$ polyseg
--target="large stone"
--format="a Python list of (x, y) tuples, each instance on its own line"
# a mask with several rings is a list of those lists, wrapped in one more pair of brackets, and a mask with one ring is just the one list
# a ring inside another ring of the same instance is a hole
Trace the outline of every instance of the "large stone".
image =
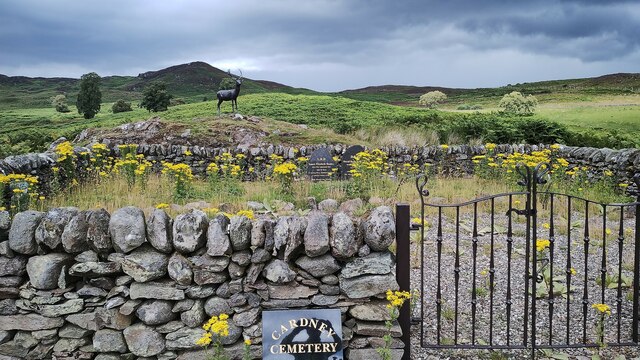
[(385, 301), (374, 301), (369, 303), (355, 305), (349, 309), (349, 314), (354, 318), (358, 320), (369, 321), (383, 321), (390, 320), (389, 310), (386, 308), (387, 302)]
[(68, 254), (56, 253), (37, 256), (32, 256), (28, 261), (26, 268), (32, 286), (41, 290), (50, 290), (58, 287), (58, 281), (62, 268), (73, 263), (73, 256)]
[(218, 257), (213, 257), (205, 255), (190, 257), (189, 259), (192, 264), (192, 268), (194, 276), (194, 281), (197, 285), (216, 284), (222, 283), (227, 280), (228, 277), (226, 271), (230, 261), (228, 257), (224, 256)]
[(334, 256), (340, 259), (345, 259), (350, 258), (357, 254), (360, 245), (354, 224), (347, 214), (340, 212), (333, 215), (332, 224), (330, 231), (330, 242), (332, 253)]
[(128, 327), (123, 331), (124, 337), (129, 350), (136, 356), (141, 357), (150, 357), (155, 356), (161, 353), (165, 350), (165, 341), (163, 336), (151, 327), (139, 323)]
[(290, 282), (295, 279), (296, 273), (291, 269), (287, 263), (279, 259), (274, 259), (265, 267), (264, 271), (264, 275), (268, 280), (277, 284), (282, 284)]
[(239, 251), (247, 249), (251, 244), (251, 232), (252, 224), (250, 220), (245, 216), (232, 216), (229, 227), (229, 236), (233, 250), (235, 251)]
[[(95, 320), (98, 330), (105, 327), (117, 330), (123, 330), (131, 324), (132, 320), (132, 316), (128, 316), (123, 314), (116, 308), (113, 309), (97, 308), (95, 312)], [(67, 316), (67, 322), (69, 319)]]
[(9, 246), (11, 250), (21, 254), (31, 255), (36, 254), (38, 248), (35, 237), (36, 229), (44, 216), (43, 212), (31, 211), (20, 212), (14, 216), (9, 233)]
[[(356, 321), (356, 325), (353, 329), (355, 333), (359, 335), (363, 335), (381, 337), (389, 333), (389, 331), (386, 327), (384, 322), (376, 322), (360, 321)], [(391, 336), (395, 337), (399, 337), (402, 335), (402, 331), (398, 323), (395, 321), (390, 331)]]
[(391, 253), (387, 251), (388, 252), (374, 252), (364, 257), (356, 258), (346, 264), (341, 272), (341, 276), (345, 278), (351, 278), (363, 275), (371, 274), (372, 275), (383, 275), (388, 274), (395, 269), (395, 262)]
[(261, 218), (253, 221), (251, 233), (251, 246), (254, 248), (263, 248), (265, 244), (265, 224), (266, 220)]
[(131, 299), (139, 299), (143, 298), (150, 299), (175, 300), (180, 300), (185, 299), (184, 290), (175, 288), (171, 283), (159, 282), (151, 282), (145, 283), (133, 282), (130, 287), (130, 295)]
[(318, 204), (318, 208), (320, 211), (327, 212), (334, 212), (338, 210), (339, 205), (337, 201), (333, 199), (327, 199), (320, 201)]
[(97, 322), (97, 312), (90, 312), (88, 313), (73, 314), (66, 317), (65, 318), (66, 321), (76, 326), (86, 330), (96, 331), (100, 328)]
[(318, 289), (294, 283), (295, 284), (289, 285), (268, 285), (269, 295), (271, 299), (299, 299), (308, 298), (318, 293)]
[(93, 250), (99, 253), (105, 254), (111, 252), (113, 246), (109, 232), (110, 214), (104, 209), (100, 209), (96, 210), (87, 211), (87, 241)]
[(171, 279), (172, 279), (181, 285), (190, 285), (192, 281), (193, 273), (189, 261), (180, 254), (176, 252), (170, 258), (168, 262), (168, 273)]
[(70, 207), (68, 208), (54, 208), (47, 212), (40, 222), (36, 229), (35, 236), (36, 242), (45, 248), (52, 250), (56, 249), (61, 243), (62, 234), (67, 223), (78, 213), (78, 209)]
[(131, 276), (138, 282), (145, 282), (163, 277), (167, 273), (168, 257), (167, 255), (156, 251), (150, 245), (145, 245), (127, 255), (122, 262), (122, 269), (126, 274)]
[(180, 319), (186, 326), (194, 328), (195, 327), (199, 327), (203, 324), (206, 319), (206, 316), (204, 308), (204, 302), (201, 300), (197, 300), (194, 304), (189, 310), (185, 311), (180, 314)]
[(273, 232), (274, 236), (274, 255), (279, 252), (286, 246), (289, 237), (290, 225), (291, 217), (287, 216), (283, 216), (278, 218)]
[(163, 324), (175, 319), (176, 314), (171, 311), (173, 306), (173, 305), (170, 301), (160, 300), (148, 300), (137, 309), (135, 314), (141, 321), (147, 325), (158, 325)]
[[(353, 360), (375, 360), (382, 359), (379, 354), (375, 348), (367, 348), (365, 349), (348, 349), (347, 352), (348, 359)], [(404, 352), (402, 349), (391, 349), (391, 360), (401, 360), (403, 356)]]
[(85, 329), (78, 326), (70, 323), (66, 323), (58, 332), (58, 336), (62, 338), (82, 338), (90, 335), (92, 332), (91, 330)]
[(340, 281), (340, 291), (349, 298), (356, 299), (375, 296), (383, 293), (387, 290), (398, 290), (399, 287), (394, 274), (392, 273), (385, 275), (367, 275), (354, 278), (345, 278), (341, 276), (339, 277)]
[(301, 257), (296, 260), (296, 264), (301, 268), (315, 277), (319, 278), (328, 275), (332, 274), (338, 271), (341, 267), (337, 260), (329, 254), (325, 254), (325, 255), (318, 257), (313, 258), (306, 256)]
[(53, 349), (54, 353), (69, 353), (73, 352), (77, 350), (81, 347), (85, 345), (90, 343), (90, 339), (86, 338), (76, 339), (64, 338), (60, 338), (56, 343)]
[(87, 230), (89, 225), (87, 221), (87, 211), (81, 211), (71, 219), (65, 227), (61, 237), (61, 241), (65, 252), (72, 253), (80, 253), (90, 249), (89, 244), (87, 241)]
[(178, 215), (176, 218), (173, 225), (173, 244), (175, 249), (183, 254), (190, 253), (200, 248), (205, 244), (208, 225), (207, 217), (205, 213), (199, 210), (193, 209), (189, 213)]
[(50, 305), (41, 305), (38, 311), (41, 315), (49, 317), (58, 317), (70, 314), (77, 313), (83, 310), (84, 306), (84, 300), (80, 299), (72, 299), (60, 304)]
[(308, 217), (308, 222), (304, 234), (304, 247), (306, 255), (312, 257), (320, 256), (326, 253), (330, 250), (329, 243), (329, 216), (323, 213), (315, 212)]
[(7, 211), (0, 211), (0, 242), (2, 242), (8, 239), (8, 230), (10, 229), (11, 223), (11, 217), (9, 212)]
[(228, 303), (225, 299), (218, 297), (211, 297), (205, 302), (204, 307), (206, 314), (210, 316), (218, 316), (221, 314), (227, 314), (231, 313), (231, 309)]
[(12, 360), (17, 359), (25, 359), (30, 349), (29, 347), (25, 347), (21, 342), (14, 340), (0, 344), (0, 359), (5, 360), (3, 359), (8, 359)]
[(292, 217), (290, 221), (289, 228), (289, 235), (285, 249), (284, 256), (285, 260), (289, 261), (295, 258), (303, 249), (303, 237), (307, 226), (307, 222), (306, 218), (302, 217)]
[(142, 210), (136, 207), (128, 206), (114, 211), (110, 218), (109, 229), (114, 249), (118, 252), (127, 253), (141, 246), (146, 240), (146, 231), (144, 214)]
[(0, 256), (0, 276), (21, 276), (25, 274), (26, 270), (26, 266), (28, 259), (26, 256), (18, 256), (11, 258)]
[(108, 329), (103, 329), (96, 332), (93, 337), (93, 348), (98, 352), (110, 352), (127, 353), (127, 345), (124, 338), (122, 332), (114, 330)]
[(195, 343), (202, 337), (203, 330), (199, 328), (191, 328), (185, 327), (173, 332), (166, 335), (166, 348), (169, 350), (177, 350), (196, 349), (201, 347)]
[(20, 315), (0, 316), (0, 330), (17, 330), (34, 331), (48, 329), (59, 328), (64, 324), (64, 320), (61, 318), (50, 318), (35, 314), (27, 314), (25, 315)]
[(0, 315), (14, 315), (18, 313), (18, 309), (16, 305), (16, 300), (14, 299), (3, 299), (5, 300), (0, 300)]
[(233, 322), (238, 326), (243, 327), (248, 327), (258, 322), (259, 317), (262, 309), (258, 308), (254, 308), (244, 312), (235, 314), (233, 318)]
[(163, 210), (155, 208), (147, 222), (147, 235), (149, 243), (157, 250), (164, 253), (170, 253), (173, 249), (172, 241), (173, 231), (173, 221), (169, 215)]
[(83, 262), (81, 263), (77, 263), (71, 266), (69, 270), (70, 275), (76, 276), (95, 277), (100, 277), (113, 275), (117, 274), (122, 273), (121, 264), (116, 262)]
[(373, 210), (369, 218), (363, 223), (364, 231), (364, 239), (367, 245), (374, 251), (386, 251), (395, 239), (395, 221), (394, 216), (391, 210), (388, 206), (382, 206)]
[(231, 242), (227, 233), (227, 229), (229, 225), (229, 220), (226, 216), (219, 214), (214, 219), (210, 220), (207, 235), (207, 254), (211, 256), (219, 256), (230, 255), (232, 252)]

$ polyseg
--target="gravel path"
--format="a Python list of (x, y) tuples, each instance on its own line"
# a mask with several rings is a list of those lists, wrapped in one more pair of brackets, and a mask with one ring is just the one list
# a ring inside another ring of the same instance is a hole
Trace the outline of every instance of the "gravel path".
[[(493, 267), (490, 229), (491, 217), (487, 214), (479, 214), (477, 227), (482, 234), (477, 240), (475, 263), (475, 306), (473, 306), (474, 272), (474, 247), (471, 232), (473, 220), (472, 214), (460, 214), (460, 237), (456, 244), (455, 209), (443, 211), (443, 231), (440, 267), (440, 287), (442, 302), (440, 325), (440, 344), (474, 344), (522, 345), (524, 337), (526, 242), (524, 236), (526, 228), (524, 216), (513, 216), (513, 229), (512, 246), (510, 252), (506, 231), (508, 224), (504, 211), (497, 211), (494, 220), (496, 232), (493, 237)], [(588, 245), (584, 242), (584, 216), (577, 211), (572, 217), (570, 239), (567, 235), (567, 220), (556, 218), (556, 234), (553, 246), (553, 262), (548, 261), (551, 248), (544, 250), (546, 261), (538, 263), (538, 268), (553, 269), (555, 296), (541, 295), (536, 302), (536, 344), (581, 344), (586, 336), (587, 343), (595, 343), (596, 326), (599, 316), (591, 304), (603, 302), (611, 306), (611, 315), (605, 321), (605, 340), (609, 342), (630, 342), (631, 336), (632, 293), (624, 280), (633, 278), (633, 237), (634, 219), (628, 215), (624, 217), (622, 253), (618, 239), (619, 220), (616, 213), (607, 214), (607, 228), (613, 231), (602, 240), (602, 215), (590, 216), (591, 235)], [(424, 287), (423, 318), (425, 344), (438, 344), (436, 298), (438, 286), (437, 216), (429, 216), (426, 221), (432, 225), (425, 230), (424, 255)], [(509, 359), (530, 358), (529, 352), (524, 350), (434, 350), (420, 347), (420, 325), (413, 325), (412, 330), (412, 359), (451, 359), (466, 358)], [(421, 282), (419, 237), (412, 237), (412, 288), (420, 289)], [(640, 358), (638, 347), (610, 347), (602, 351), (602, 359), (612, 359), (622, 353), (627, 359)], [(577, 348), (556, 351), (568, 354), (575, 358), (594, 355), (596, 349)], [(549, 231), (541, 225), (550, 221), (540, 213), (538, 238), (549, 239)], [(608, 287), (602, 300), (601, 276), (604, 257)], [(457, 253), (460, 273), (457, 289), (458, 297), (456, 314), (456, 285), (454, 273)], [(414, 310), (414, 317), (421, 318), (420, 304)], [(529, 304), (529, 323), (528, 338), (531, 333), (531, 304)], [(622, 273), (623, 282), (618, 290), (618, 270)], [(507, 291), (511, 292), (511, 306), (507, 305)], [(572, 267), (576, 273), (568, 276), (566, 271)], [(570, 281), (570, 291), (557, 291), (566, 287)], [(543, 286), (549, 281), (542, 281), (537, 287)], [(456, 316), (458, 328), (456, 337), (455, 327)], [(491, 268), (495, 276), (491, 282)], [(585, 248), (588, 257), (585, 262)]]

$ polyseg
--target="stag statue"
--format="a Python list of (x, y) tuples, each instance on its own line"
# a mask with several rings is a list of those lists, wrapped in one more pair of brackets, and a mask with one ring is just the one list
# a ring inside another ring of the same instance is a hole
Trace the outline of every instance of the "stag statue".
[(242, 79), (243, 77), (242, 72), (239, 68), (240, 75), (239, 77), (235, 77), (228, 71), (229, 76), (235, 81), (235, 88), (228, 90), (221, 90), (217, 92), (217, 96), (218, 102), (217, 107), (218, 111), (218, 115), (220, 115), (220, 106), (223, 101), (231, 101), (232, 105), (232, 111), (238, 111), (237, 102), (237, 98), (240, 92), (240, 87), (242, 83)]

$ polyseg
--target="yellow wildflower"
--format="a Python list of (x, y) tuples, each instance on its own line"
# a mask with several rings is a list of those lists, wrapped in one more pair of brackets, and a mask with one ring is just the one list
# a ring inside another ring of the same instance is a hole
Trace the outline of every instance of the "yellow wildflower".
[(593, 304), (592, 307), (602, 314), (611, 315), (611, 310), (608, 304), (602, 304), (598, 303), (600, 304)]
[(156, 204), (155, 207), (157, 209), (165, 209), (170, 207), (170, 205), (166, 203), (158, 203), (160, 204)]
[(538, 239), (536, 242), (536, 250), (539, 252), (544, 251), (546, 248), (550, 246), (550, 241), (546, 239)]

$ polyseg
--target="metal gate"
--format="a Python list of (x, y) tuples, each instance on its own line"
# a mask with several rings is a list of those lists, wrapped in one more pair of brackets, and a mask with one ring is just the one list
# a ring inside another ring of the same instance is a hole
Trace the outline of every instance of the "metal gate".
[[(421, 347), (428, 348), (471, 349), (529, 349), (534, 357), (536, 349), (639, 345), (638, 332), (640, 298), (638, 276), (640, 272), (640, 195), (636, 202), (621, 204), (601, 204), (584, 198), (542, 190), (547, 181), (548, 165), (542, 164), (534, 168), (522, 165), (516, 168), (523, 191), (497, 194), (455, 204), (429, 203), (425, 176), (419, 176), (416, 182), (421, 201), (421, 221), (412, 225), (414, 246), (413, 255), (419, 267), (419, 283), (411, 287), (420, 289), (420, 299), (413, 315), (418, 317)], [(401, 245), (408, 237), (401, 228), (409, 226), (408, 206), (404, 209), (398, 208), (398, 274), (409, 272), (400, 261), (410, 247)], [(633, 178), (640, 189), (640, 173)], [(594, 304), (606, 304), (610, 308), (596, 308)]]

